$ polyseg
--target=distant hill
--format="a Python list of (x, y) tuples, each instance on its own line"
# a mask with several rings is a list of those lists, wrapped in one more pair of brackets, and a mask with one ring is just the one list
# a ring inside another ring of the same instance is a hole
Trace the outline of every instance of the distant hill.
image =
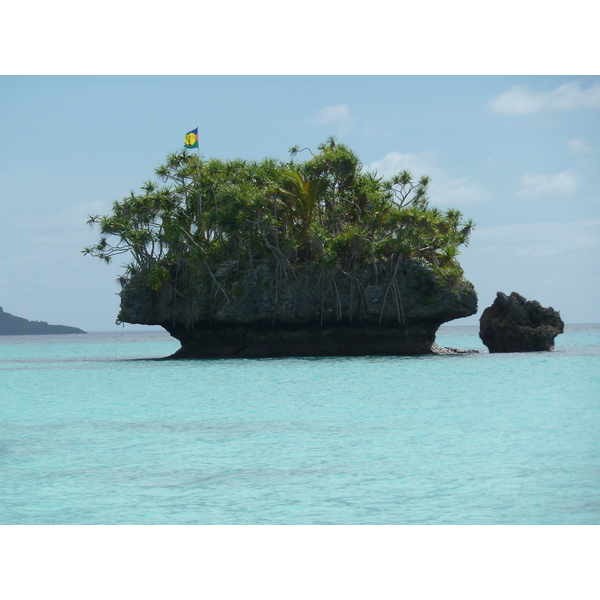
[(46, 322), (40, 321), (32, 321), (6, 313), (0, 306), (0, 335), (34, 335), (57, 334), (82, 334), (87, 332), (74, 327), (59, 325), (50, 325)]

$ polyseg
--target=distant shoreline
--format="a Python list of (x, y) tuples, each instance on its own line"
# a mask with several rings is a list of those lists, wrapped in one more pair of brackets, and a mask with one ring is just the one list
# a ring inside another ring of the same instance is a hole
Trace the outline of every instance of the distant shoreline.
[(5, 312), (0, 306), (0, 335), (6, 336), (27, 335), (45, 335), (68, 334), (85, 334), (86, 332), (78, 328), (64, 325), (51, 325), (44, 321), (30, 321), (24, 318), (15, 316)]

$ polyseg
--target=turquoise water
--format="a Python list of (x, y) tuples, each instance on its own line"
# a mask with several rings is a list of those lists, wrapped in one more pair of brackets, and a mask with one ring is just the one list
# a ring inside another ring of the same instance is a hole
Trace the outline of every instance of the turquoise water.
[(437, 336), (439, 345), (478, 349), (481, 353), (451, 356), (179, 361), (136, 360), (169, 355), (180, 346), (164, 332), (119, 332), (84, 335), (0, 337), (0, 524), (599, 524), (600, 515), (600, 325), (568, 326), (552, 353), (488, 354), (479, 340), (476, 327), (444, 327)]

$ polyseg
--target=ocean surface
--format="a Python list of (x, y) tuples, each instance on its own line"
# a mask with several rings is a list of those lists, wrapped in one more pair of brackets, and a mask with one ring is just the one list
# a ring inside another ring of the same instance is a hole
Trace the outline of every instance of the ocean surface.
[(176, 361), (147, 360), (171, 355), (180, 345), (163, 331), (92, 333), (86, 335), (0, 336), (0, 524), (386, 524), (408, 525), (441, 524), (600, 524), (600, 325), (570, 325), (556, 340), (555, 352), (518, 354), (489, 354), (479, 340), (477, 327), (445, 326), (436, 339), (439, 345), (476, 350), (480, 353), (448, 356)]

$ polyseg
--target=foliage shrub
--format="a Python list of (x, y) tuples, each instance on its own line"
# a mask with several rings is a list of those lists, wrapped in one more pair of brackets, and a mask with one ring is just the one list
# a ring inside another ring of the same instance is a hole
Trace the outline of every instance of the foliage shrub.
[(215, 274), (224, 264), (234, 265), (231, 285), (244, 272), (261, 264), (268, 264), (278, 279), (293, 276), (308, 265), (350, 273), (372, 268), (378, 277), (393, 277), (399, 262), (411, 259), (427, 264), (446, 285), (461, 280), (463, 272), (457, 261), (460, 246), (467, 244), (474, 225), (454, 209), (442, 211), (429, 205), (428, 193), (429, 177), (416, 178), (406, 170), (388, 179), (366, 171), (358, 158), (350, 148), (331, 137), (313, 153), (304, 161), (298, 161), (299, 147), (292, 147), (288, 163), (269, 158), (260, 161), (204, 159), (186, 150), (173, 153), (155, 171), (158, 181), (146, 181), (140, 191), (114, 203), (111, 214), (90, 216), (88, 223), (99, 227), (100, 241), (82, 251), (107, 262), (117, 255), (127, 255), (129, 260), (119, 280), (122, 286), (143, 284), (156, 290), (165, 285), (172, 285), (177, 293), (186, 295), (190, 281), (205, 278), (222, 287)]

